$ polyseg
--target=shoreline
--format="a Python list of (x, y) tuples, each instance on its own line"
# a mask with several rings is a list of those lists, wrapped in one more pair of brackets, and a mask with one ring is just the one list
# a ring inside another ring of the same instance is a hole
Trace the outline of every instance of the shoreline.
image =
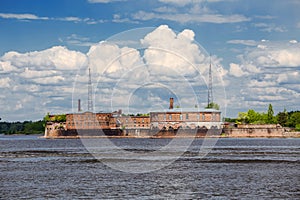
[(278, 135), (274, 136), (270, 135), (266, 136), (242, 136), (244, 135), (239, 136), (235, 135), (236, 136), (222, 135), (198, 136), (193, 135), (189, 136), (186, 135), (182, 136), (172, 136), (168, 135), (164, 136), (133, 136), (135, 135), (127, 136), (108, 136), (104, 135), (100, 136), (46, 136), (42, 134), (12, 134), (10, 135), (0, 134), (1, 137), (16, 137), (20, 136), (24, 137), (29, 136), (27, 137), (34, 136), (43, 139), (106, 139), (104, 138), (111, 139), (120, 139), (124, 138), (129, 139), (182, 139), (193, 138), (197, 139), (212, 138), (238, 138), (242, 139), (253, 138), (271, 138), (269, 139), (276, 138), (300, 138), (300, 132), (285, 132), (282, 136), (278, 136)]
[(231, 136), (223, 136), (219, 135), (221, 136), (53, 136), (49, 137), (51, 136), (44, 137), (46, 136), (41, 136), (38, 138), (49, 139), (106, 139), (120, 139), (124, 138), (129, 139), (182, 139), (193, 138), (197, 139), (214, 138), (212, 139), (219, 138), (217, 139), (224, 138), (238, 138), (243, 139), (264, 138), (268, 139), (279, 138), (300, 138), (300, 135), (296, 135), (290, 136), (292, 135), (286, 136), (256, 136), (258, 137), (253, 136), (249, 137), (241, 136), (240, 137), (236, 136), (235, 137)]

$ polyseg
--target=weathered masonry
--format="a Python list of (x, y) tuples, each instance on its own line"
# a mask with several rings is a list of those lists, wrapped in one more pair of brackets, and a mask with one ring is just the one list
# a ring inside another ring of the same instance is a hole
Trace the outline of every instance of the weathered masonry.
[(213, 109), (208, 109), (186, 108), (173, 108), (173, 98), (170, 98), (170, 104), (169, 109), (164, 111), (150, 112), (151, 128), (168, 130), (169, 129), (177, 129), (181, 128), (188, 129), (222, 129), (221, 116), (221, 111)]

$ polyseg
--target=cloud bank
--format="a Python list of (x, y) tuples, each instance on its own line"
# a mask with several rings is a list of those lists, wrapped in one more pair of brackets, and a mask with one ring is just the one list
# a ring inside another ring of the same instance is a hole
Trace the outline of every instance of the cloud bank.
[[(48, 112), (59, 113), (72, 112), (72, 100), (82, 99), (83, 107), (86, 108), (88, 68), (91, 68), (95, 97), (95, 111), (124, 108), (129, 112), (148, 112), (152, 109), (167, 107), (169, 95), (176, 95), (183, 107), (198, 104), (197, 99), (202, 99), (199, 103), (205, 104), (204, 97), (199, 95), (206, 95), (206, 78), (209, 64), (209, 60), (205, 51), (194, 40), (195, 33), (191, 30), (187, 29), (177, 33), (167, 26), (162, 25), (147, 34), (136, 42), (140, 42), (140, 49), (125, 46), (121, 46), (110, 41), (103, 41), (92, 45), (86, 54), (68, 49), (62, 46), (55, 46), (45, 50), (22, 53), (11, 51), (4, 54), (0, 59), (0, 85), (5, 95), (0, 96), (1, 101), (4, 102), (1, 107), (7, 120), (38, 119)], [(214, 61), (220, 62), (215, 56)]]
[(297, 108), (300, 91), (299, 87), (300, 73), (300, 44), (295, 40), (280, 42), (273, 41), (235, 40), (227, 41), (231, 45), (244, 45), (244, 51), (238, 55), (238, 61), (229, 63), (225, 68), (221, 65), (222, 59), (214, 55), (209, 57), (203, 48), (195, 40), (195, 33), (188, 29), (176, 32), (166, 25), (162, 25), (152, 30), (136, 41), (140, 44), (140, 48), (125, 45), (126, 41), (118, 40), (118, 44), (110, 40), (92, 44), (87, 53), (70, 50), (62, 46), (55, 46), (45, 50), (22, 53), (13, 51), (7, 52), (0, 58), (0, 87), (2, 92), (0, 95), (2, 115), (3, 120), (16, 120), (41, 119), (47, 112), (56, 113), (65, 113), (72, 112), (72, 106), (77, 106), (76, 102), (72, 104), (72, 100), (82, 99), (82, 108), (86, 109), (88, 72), (87, 68), (91, 68), (94, 92), (95, 111), (111, 111), (121, 108), (130, 113), (163, 109), (168, 107), (168, 98), (173, 95), (181, 107), (192, 107), (198, 103), (200, 108), (206, 105), (207, 95), (208, 67), (211, 61), (213, 65), (214, 97), (216, 102), (222, 105), (228, 104), (228, 108), (239, 111), (249, 107), (263, 108), (269, 103), (273, 103), (275, 107)]
[[(300, 47), (299, 43), (295, 40), (287, 41), (283, 42), (262, 40), (264, 41), (256, 42), (256, 46), (252, 47), (247, 47), (243, 54), (238, 55), (240, 62), (238, 63), (230, 63), (229, 77), (232, 83), (240, 84), (242, 87), (238, 88), (239, 93), (236, 92), (232, 95), (235, 100), (244, 102), (244, 104), (239, 107), (247, 107), (249, 106), (261, 108), (266, 107), (266, 104), (273, 103), (275, 107), (282, 110), (285, 108), (293, 110), (293, 109), (297, 109), (300, 96), (298, 87), (300, 83), (300, 61), (299, 57)], [(253, 46), (254, 42), (251, 42), (251, 46)], [(230, 105), (234, 105), (233, 101)]]

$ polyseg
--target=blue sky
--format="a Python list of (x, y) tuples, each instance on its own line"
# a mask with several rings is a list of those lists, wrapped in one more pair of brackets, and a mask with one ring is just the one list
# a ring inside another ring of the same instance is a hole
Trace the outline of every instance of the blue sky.
[[(239, 111), (245, 111), (251, 108), (260, 111), (266, 111), (271, 102), (276, 112), (284, 110), (299, 110), (300, 85), (300, 2), (296, 0), (242, 0), (146, 0), (55, 0), (49, 1), (27, 0), (0, 0), (0, 117), (5, 121), (41, 119), (48, 112), (55, 113), (72, 112), (72, 99), (82, 98), (83, 107), (86, 107), (86, 80), (87, 67), (92, 67), (95, 96), (95, 111), (121, 108), (129, 112), (147, 112), (167, 106), (169, 95), (175, 95), (178, 104), (184, 108), (197, 104), (201, 107), (205, 105), (207, 97), (206, 93), (207, 74), (208, 56), (207, 52), (211, 54), (214, 70), (214, 100), (221, 105), (226, 116), (235, 117)], [(109, 58), (114, 59), (112, 55), (119, 56), (127, 50), (134, 53), (122, 57), (122, 61), (118, 62), (103, 70), (101, 68), (109, 63)], [(150, 47), (157, 47), (176, 52), (171, 54), (152, 52)], [(192, 62), (197, 68), (196, 72), (180, 59), (178, 54)], [(127, 38), (135, 39), (135, 44), (141, 45), (144, 50), (135, 51), (132, 41), (124, 43)], [(110, 41), (113, 35), (116, 39), (124, 41), (116, 46), (100, 41)], [(201, 44), (196, 50), (192, 44)], [(118, 34), (130, 30), (126, 34)], [(147, 69), (149, 74), (145, 75)]]

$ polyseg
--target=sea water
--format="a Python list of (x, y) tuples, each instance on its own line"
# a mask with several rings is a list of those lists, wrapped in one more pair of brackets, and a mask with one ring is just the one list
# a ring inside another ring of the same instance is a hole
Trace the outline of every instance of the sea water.
[[(201, 154), (200, 146), (204, 144), (204, 139), (194, 139), (187, 149), (165, 166), (165, 161), (177, 154), (179, 149), (171, 148), (165, 154), (150, 154), (160, 150), (171, 143), (172, 139), (139, 139), (117, 138), (108, 140), (118, 149), (100, 145), (97, 153), (105, 156), (105, 158), (100, 158), (94, 155), (81, 139), (44, 139), (37, 136), (1, 136), (0, 138), (0, 199), (208, 199), (300, 199), (300, 139), (231, 139), (227, 138), (219, 139), (214, 146), (210, 148), (208, 154)], [(142, 173), (135, 173), (128, 165), (135, 167), (143, 166), (146, 171)], [(117, 156), (120, 149), (129, 154), (142, 155), (133, 157)], [(155, 161), (157, 168), (150, 169)]]

